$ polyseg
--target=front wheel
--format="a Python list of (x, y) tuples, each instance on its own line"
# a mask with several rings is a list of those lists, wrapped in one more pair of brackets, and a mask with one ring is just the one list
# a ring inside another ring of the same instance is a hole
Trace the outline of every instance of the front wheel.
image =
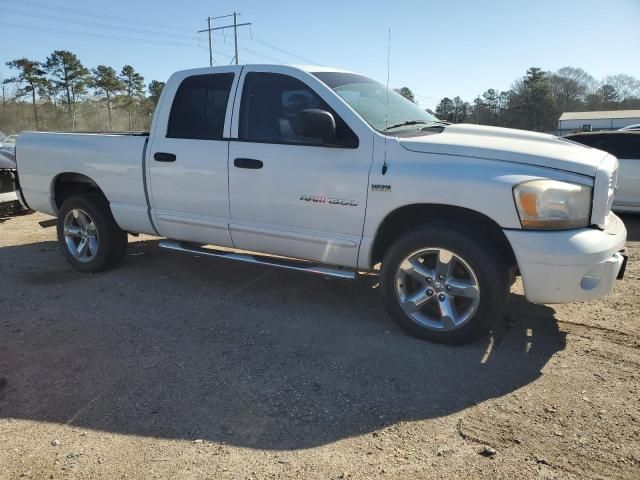
[(477, 239), (472, 232), (449, 225), (434, 225), (407, 234), (395, 242), (384, 257), (380, 277), (381, 290), (386, 308), (399, 325), (417, 337), (448, 344), (463, 344), (475, 340), (489, 331), (496, 320), (503, 317), (508, 293), (508, 267), (490, 243)]
[(113, 218), (107, 202), (98, 194), (88, 194), (71, 197), (64, 201), (59, 210), (57, 222), (57, 233), (59, 245), (67, 261), (77, 270), (84, 272), (99, 272), (115, 266), (123, 259), (126, 252), (127, 240), (127, 233), (120, 229)]

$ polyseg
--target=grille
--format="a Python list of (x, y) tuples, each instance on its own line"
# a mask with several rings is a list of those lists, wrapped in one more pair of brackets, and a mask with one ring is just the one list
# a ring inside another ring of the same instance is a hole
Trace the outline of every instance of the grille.
[(591, 220), (592, 224), (602, 228), (604, 227), (606, 218), (611, 210), (618, 174), (618, 161), (613, 155), (607, 155), (602, 161), (597, 169), (594, 182), (593, 198)]
[(618, 171), (617, 169), (612, 172), (609, 178), (607, 194), (607, 198), (606, 213), (607, 217), (608, 217), (613, 205), (614, 196), (617, 183), (617, 177)]
[(609, 188), (611, 189), (615, 189), (617, 184), (617, 182), (618, 170), (615, 170), (611, 175), (609, 179)]

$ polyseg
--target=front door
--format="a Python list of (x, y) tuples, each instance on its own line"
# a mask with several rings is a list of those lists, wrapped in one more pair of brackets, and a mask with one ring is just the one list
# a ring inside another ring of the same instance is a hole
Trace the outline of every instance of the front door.
[(240, 67), (229, 67), (212, 73), (181, 76), (170, 80), (163, 97), (174, 98), (172, 105), (163, 105), (162, 110), (156, 113), (158, 120), (147, 155), (148, 183), (153, 219), (159, 234), (174, 239), (225, 246), (230, 246), (228, 188), (228, 132), (235, 88)]
[[(304, 72), (297, 78), (283, 73), (261, 72), (244, 67), (241, 105), (236, 105), (237, 118), (237, 140), (231, 142), (229, 159), (231, 234), (235, 247), (334, 264), (355, 266), (362, 235), (368, 184), (368, 174), (372, 159), (372, 139), (361, 134), (361, 139), (337, 113), (324, 99), (305, 82)], [(301, 114), (308, 109), (329, 111), (334, 117), (336, 124), (336, 139), (330, 142), (301, 135)]]

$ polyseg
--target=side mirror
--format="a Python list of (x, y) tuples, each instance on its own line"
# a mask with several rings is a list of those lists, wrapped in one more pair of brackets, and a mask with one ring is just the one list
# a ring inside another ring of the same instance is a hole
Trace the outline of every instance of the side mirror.
[(301, 135), (305, 137), (321, 139), (325, 141), (332, 141), (336, 139), (336, 123), (332, 114), (327, 111), (319, 109), (306, 109), (301, 112)]

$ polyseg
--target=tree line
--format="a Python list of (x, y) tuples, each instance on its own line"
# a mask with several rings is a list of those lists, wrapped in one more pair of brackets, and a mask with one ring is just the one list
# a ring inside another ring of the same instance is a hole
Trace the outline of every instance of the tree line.
[[(609, 110), (640, 109), (640, 80), (625, 74), (609, 75), (599, 82), (582, 68), (564, 67), (555, 72), (544, 71), (537, 67), (530, 67), (522, 78), (515, 81), (509, 90), (503, 91), (490, 88), (470, 102), (464, 100), (459, 96), (442, 98), (434, 111), (428, 110), (440, 119), (455, 123), (473, 123), (548, 132), (557, 131), (557, 120), (563, 112)], [(396, 90), (411, 101), (415, 101), (414, 95), (408, 87)]]
[(154, 80), (145, 85), (145, 78), (130, 65), (124, 65), (119, 72), (109, 66), (101, 65), (88, 69), (73, 52), (62, 50), (55, 50), (43, 61), (21, 58), (6, 62), (13, 76), (2, 80), (2, 114), (0, 118), (0, 130), (8, 132), (30, 129), (103, 131), (148, 129), (153, 111), (164, 86), (164, 82)]
[[(6, 62), (13, 75), (0, 82), (2, 89), (2, 114), (0, 118), (0, 131), (15, 132), (27, 129), (102, 131), (148, 129), (154, 110), (165, 83), (155, 80), (146, 84), (143, 76), (130, 65), (125, 65), (118, 71), (106, 64), (87, 69), (74, 53), (64, 50), (55, 50), (43, 61), (21, 58)], [(459, 96), (442, 98), (432, 113), (438, 118), (455, 123), (474, 123), (551, 132), (557, 130), (557, 120), (563, 111), (640, 109), (640, 81), (631, 76), (623, 74), (607, 76), (599, 82), (581, 68), (565, 67), (550, 73), (531, 66), (523, 77), (514, 82), (509, 90), (488, 89), (469, 103)], [(395, 90), (415, 103), (414, 94), (407, 86)]]

